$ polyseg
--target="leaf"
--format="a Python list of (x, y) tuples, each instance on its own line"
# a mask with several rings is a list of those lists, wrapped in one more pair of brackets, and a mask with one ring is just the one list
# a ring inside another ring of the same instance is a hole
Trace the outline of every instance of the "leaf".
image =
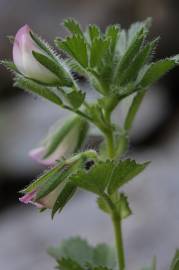
[(67, 203), (72, 197), (74, 194), (76, 190), (76, 186), (71, 183), (67, 183), (62, 189), (59, 194), (56, 201), (55, 202), (55, 203), (52, 210), (52, 218), (53, 218), (56, 212), (59, 211), (61, 212), (64, 207)]
[(124, 126), (125, 130), (129, 130), (132, 126), (132, 124), (137, 113), (139, 109), (144, 96), (145, 96), (146, 91), (144, 90), (142, 91), (137, 92), (137, 93), (134, 97), (130, 106), (126, 117), (125, 120)]
[(93, 40), (90, 51), (90, 67), (92, 67), (90, 68), (97, 67), (99, 63), (104, 56), (104, 54), (106, 51), (108, 47), (109, 43), (109, 41), (107, 40), (103, 40), (102, 38), (98, 38), (97, 40), (97, 38)]
[[(116, 208), (117, 213), (118, 213), (122, 220), (126, 218), (132, 214), (132, 212), (129, 206), (128, 199), (127, 201), (127, 196), (123, 195), (125, 194), (123, 193), (116, 192), (110, 196), (111, 201), (112, 201)], [(111, 214), (111, 210), (108, 205), (104, 198), (103, 197), (99, 197), (97, 200), (98, 205), (101, 210), (108, 214)]]
[(125, 30), (122, 30), (120, 34), (119, 38), (116, 45), (116, 54), (118, 57), (124, 54), (125, 51), (127, 46), (127, 34)]
[(128, 44), (130, 44), (130, 43), (133, 39), (137, 33), (143, 29), (144, 29), (144, 30), (146, 33), (147, 34), (152, 23), (152, 19), (150, 17), (145, 20), (146, 21), (140, 22), (136, 22), (132, 24), (128, 31)]
[(55, 258), (57, 262), (60, 261), (61, 258), (70, 258), (78, 263), (82, 266), (87, 262), (93, 263), (93, 252), (92, 248), (87, 242), (87, 241), (82, 239), (78, 237), (72, 237), (74, 238), (70, 238), (67, 240), (62, 241), (60, 245), (56, 247), (51, 247), (48, 249), (48, 253), (53, 257)]
[[(62, 241), (62, 242), (57, 248), (51, 247), (47, 250), (49, 254), (56, 259), (57, 263), (61, 261), (61, 259), (66, 259), (70, 258), (71, 260), (76, 262), (80, 267), (84, 267), (86, 270), (89, 269), (108, 269), (105, 267), (110, 267), (108, 268), (114, 269), (116, 265), (116, 261), (114, 249), (109, 246), (110, 245), (104, 244), (98, 244), (98, 245), (94, 247), (89, 245), (86, 240), (84, 240), (78, 237), (74, 237), (67, 240)], [(89, 265), (89, 268), (85, 266)]]
[(140, 70), (149, 59), (150, 58), (152, 53), (156, 47), (157, 43), (158, 43), (158, 39), (155, 39), (155, 40), (149, 43), (140, 50), (133, 61), (129, 66), (123, 73), (119, 81), (121, 85), (128, 83), (126, 82), (134, 81), (137, 77), (138, 74)]
[(80, 35), (74, 35), (70, 37), (68, 37), (64, 40), (60, 42), (58, 42), (57, 46), (59, 46), (59, 48), (63, 50), (72, 57), (81, 65), (84, 67), (86, 67), (88, 66), (88, 62), (87, 45), (85, 39)]
[(118, 82), (120, 82), (120, 78), (122, 73), (127, 69), (130, 64), (132, 60), (138, 53), (141, 47), (143, 42), (146, 35), (146, 34), (143, 28), (134, 36), (134, 37), (130, 44), (130, 45), (126, 50), (120, 61), (117, 66), (115, 73), (114, 81), (117, 83)]
[(179, 270), (179, 249), (177, 249), (174, 257), (171, 264), (170, 269), (171, 270)]
[(138, 164), (133, 160), (128, 159), (126, 160), (125, 160), (118, 162), (113, 170), (110, 182), (108, 186), (108, 193), (111, 194), (113, 193), (119, 188), (125, 184), (133, 178), (144, 170), (149, 163), (150, 162), (146, 162), (142, 164)]
[(44, 86), (30, 79), (23, 77), (25, 76), (20, 75), (16, 75), (14, 85), (15, 86), (27, 91), (34, 93), (49, 100), (58, 105), (62, 105), (63, 104), (61, 99), (54, 93), (50, 90), (50, 88)]
[(101, 31), (99, 27), (98, 26), (94, 24), (95, 25), (89, 25), (87, 31), (88, 36), (90, 40), (90, 43), (93, 43), (95, 39), (98, 39), (102, 37)]
[[(110, 268), (113, 269), (114, 269), (116, 265), (115, 250), (113, 248), (106, 244), (98, 244), (97, 246), (93, 248), (94, 250), (93, 261), (93, 265), (100, 265), (101, 269), (105, 268), (105, 266)], [(97, 268), (98, 270), (98, 267)]]
[(59, 79), (58, 85), (63, 86), (65, 86), (69, 87), (73, 85), (73, 83), (72, 79), (65, 69), (64, 68), (62, 62), (61, 65), (59, 61), (57, 64), (57, 62), (45, 55), (35, 51), (32, 52), (32, 53), (36, 60), (45, 67), (57, 76)]
[(81, 91), (77, 91), (72, 89), (71, 92), (64, 92), (65, 97), (66, 97), (70, 104), (71, 105), (72, 105), (74, 109), (78, 109), (83, 103), (85, 98), (85, 93)]
[(105, 37), (106, 39), (110, 39), (111, 40), (110, 44), (111, 42), (110, 48), (111, 46), (111, 52), (112, 50), (113, 54), (116, 47), (117, 42), (120, 36), (120, 30), (121, 32), (120, 25), (114, 24), (116, 25), (111, 25), (107, 27), (105, 33)]
[(81, 35), (83, 36), (83, 33), (78, 22), (74, 19), (73, 18), (69, 18), (64, 20), (64, 25), (72, 34)]
[(57, 269), (64, 270), (85, 270), (85, 269), (81, 267), (78, 263), (74, 261), (69, 258), (62, 258), (59, 262), (59, 268)]
[(151, 85), (152, 84), (162, 77), (162, 76), (174, 67), (175, 67), (177, 63), (176, 63), (175, 59), (169, 58), (165, 58), (167, 59), (160, 60), (156, 62), (151, 64), (146, 71), (143, 76), (139, 83), (140, 87), (144, 88)]
[(102, 195), (108, 183), (109, 183), (112, 172), (114, 165), (112, 161), (108, 161), (104, 162), (99, 162), (94, 165), (89, 171), (83, 171), (77, 172), (77, 174), (70, 177), (70, 181), (76, 185), (77, 186), (87, 190), (95, 193), (99, 195)]

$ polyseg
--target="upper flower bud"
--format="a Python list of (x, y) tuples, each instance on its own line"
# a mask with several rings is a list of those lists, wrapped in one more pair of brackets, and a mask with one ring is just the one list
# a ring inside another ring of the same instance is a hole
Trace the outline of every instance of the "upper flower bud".
[(35, 160), (42, 164), (50, 166), (55, 165), (57, 161), (63, 157), (67, 158), (68, 157), (75, 152), (78, 151), (84, 142), (89, 126), (86, 120), (85, 120), (78, 116), (75, 116), (66, 121), (64, 125), (59, 127), (59, 125), (57, 125), (54, 129), (50, 131), (48, 136), (47, 137), (43, 142), (41, 146), (37, 148), (30, 151), (29, 155)]
[(14, 63), (19, 71), (25, 76), (43, 83), (50, 84), (56, 84), (58, 81), (58, 77), (37, 61), (34, 57), (32, 53), (33, 51), (45, 54), (35, 43), (32, 39), (30, 33), (31, 30), (28, 25), (24, 25), (24, 26), (20, 28), (16, 34), (13, 46), (13, 59)]

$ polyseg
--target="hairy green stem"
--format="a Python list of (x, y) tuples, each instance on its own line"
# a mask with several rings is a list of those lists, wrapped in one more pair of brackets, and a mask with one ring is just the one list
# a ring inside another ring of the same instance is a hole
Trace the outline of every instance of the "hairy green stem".
[(122, 226), (120, 217), (114, 214), (112, 217), (113, 226), (114, 230), (116, 246), (116, 251), (117, 255), (118, 265), (119, 270), (124, 270), (125, 268), (125, 260), (124, 249), (122, 233)]
[(115, 206), (108, 195), (105, 193), (104, 192), (103, 197), (104, 199), (108, 205), (111, 211), (111, 219), (113, 224), (115, 241), (116, 245), (116, 251), (118, 267), (118, 270), (125, 270), (125, 260), (124, 247), (122, 233), (122, 225), (121, 218), (117, 212)]

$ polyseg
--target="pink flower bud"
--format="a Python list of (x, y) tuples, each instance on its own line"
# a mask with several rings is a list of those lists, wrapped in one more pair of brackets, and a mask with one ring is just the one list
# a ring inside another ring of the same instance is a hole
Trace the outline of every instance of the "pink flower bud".
[(58, 187), (55, 189), (46, 196), (41, 199), (37, 201), (36, 202), (36, 197), (37, 191), (35, 190), (31, 192), (26, 193), (26, 194), (19, 198), (19, 201), (25, 204), (30, 204), (34, 205), (38, 208), (41, 209), (43, 208), (52, 209), (57, 198), (59, 194), (59, 187)]
[(51, 84), (55, 84), (58, 80), (58, 78), (50, 71), (45, 67), (38, 62), (34, 57), (32, 53), (32, 51), (41, 52), (39, 53), (45, 54), (35, 43), (32, 39), (30, 35), (31, 30), (28, 25), (24, 25), (24, 26), (20, 28), (16, 34), (15, 39), (13, 46), (13, 59), (14, 63), (19, 71), (20, 72), (25, 76), (43, 83)]
[[(89, 126), (86, 120), (79, 118), (81, 117), (75, 116), (66, 121), (64, 125), (59, 127), (59, 125), (56, 126), (53, 130), (49, 132), (49, 134), (42, 145), (39, 147), (30, 151), (29, 154), (30, 157), (40, 163), (44, 165), (51, 166), (55, 165), (62, 157), (66, 158), (68, 157), (79, 149), (84, 142)], [(49, 153), (49, 149), (53, 149), (50, 151), (50, 155)]]

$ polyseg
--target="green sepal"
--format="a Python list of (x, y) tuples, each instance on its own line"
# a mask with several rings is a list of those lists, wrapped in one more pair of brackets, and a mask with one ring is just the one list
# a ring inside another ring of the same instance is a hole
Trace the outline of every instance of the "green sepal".
[(60, 126), (60, 128), (56, 129), (53, 133), (49, 135), (49, 139), (47, 136), (47, 138), (44, 142), (48, 140), (49, 142), (46, 146), (46, 151), (44, 157), (43, 157), (44, 159), (48, 157), (55, 151), (58, 146), (68, 134), (70, 131), (71, 130), (81, 121), (80, 117), (76, 116), (70, 118), (65, 121), (64, 125)]
[(131, 180), (136, 176), (142, 172), (146, 167), (149, 163), (150, 162), (146, 162), (142, 164), (138, 164), (133, 160), (128, 159), (126, 160), (122, 160), (117, 163), (116, 166), (113, 167), (113, 169), (111, 177), (107, 190), (109, 194), (112, 194), (118, 189)]
[(53, 59), (57, 62), (59, 62), (59, 59), (55, 51), (51, 48), (49, 44), (40, 37), (35, 33), (31, 31), (30, 30), (30, 35), (33, 40), (40, 49), (44, 51), (48, 56), (49, 54), (49, 57)]
[(16, 66), (12, 61), (6, 60), (1, 60), (0, 63), (1, 64), (8, 70), (14, 74), (19, 73), (20, 74)]
[(38, 95), (56, 104), (61, 106), (63, 103), (61, 99), (49, 88), (38, 83), (33, 80), (27, 78), (22, 75), (16, 74), (15, 78), (14, 79), (14, 86), (18, 87), (26, 91), (37, 94)]
[(54, 207), (53, 205), (52, 214), (51, 212), (52, 220), (58, 210), (60, 213), (64, 207), (67, 203), (72, 197), (74, 194), (76, 190), (76, 186), (71, 183), (69, 183), (67, 182), (62, 189), (63, 190), (60, 190), (59, 194), (56, 201), (55, 202)]
[(36, 199), (37, 200), (38, 200), (44, 197), (52, 191), (58, 186), (69, 178), (69, 176), (75, 172), (75, 170), (77, 170), (82, 162), (82, 160), (81, 159), (77, 159), (69, 163), (65, 162), (63, 166), (60, 168), (59, 172), (57, 172), (52, 176), (41, 186), (37, 192)]
[(35, 51), (32, 52), (32, 53), (36, 60), (45, 67), (58, 77), (56, 84), (60, 86), (64, 86), (71, 87), (73, 84), (72, 78), (70, 76), (64, 68), (62, 63), (58, 62), (58, 63), (49, 57), (45, 55)]
[(42, 185), (52, 177), (54, 177), (55, 174), (59, 172), (64, 165), (64, 161), (61, 161), (58, 165), (51, 169), (44, 172), (43, 175), (42, 175), (31, 183), (31, 184), (21, 191), (23, 193), (27, 193), (31, 192), (35, 190)]

